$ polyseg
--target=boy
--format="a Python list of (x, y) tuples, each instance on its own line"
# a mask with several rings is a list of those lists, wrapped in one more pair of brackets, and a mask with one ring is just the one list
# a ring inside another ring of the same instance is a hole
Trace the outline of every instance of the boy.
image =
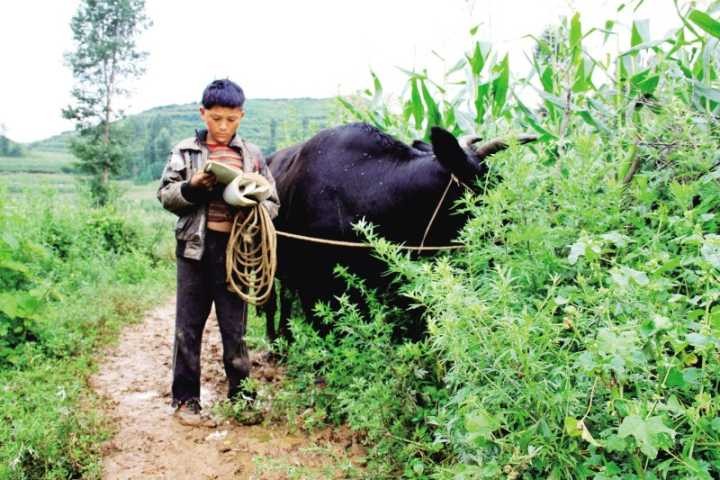
[(181, 423), (189, 425), (204, 425), (208, 420), (200, 416), (200, 356), (202, 333), (213, 302), (214, 303), (223, 343), (223, 361), (229, 385), (228, 396), (231, 400), (242, 394), (241, 382), (249, 376), (250, 362), (244, 338), (248, 307), (236, 294), (228, 290), (226, 283), (225, 252), (234, 214), (239, 210), (225, 203), (222, 197), (224, 185), (218, 184), (214, 175), (203, 171), (204, 164), (211, 160), (241, 169), (246, 172), (256, 171), (267, 179), (271, 187), (271, 196), (259, 203), (272, 217), (276, 217), (279, 206), (274, 180), (259, 149), (236, 136), (236, 131), (244, 115), (244, 93), (238, 85), (229, 80), (215, 80), (203, 92), (200, 114), (207, 128), (196, 132), (196, 136), (183, 140), (173, 148), (163, 173), (157, 196), (164, 208), (179, 216), (176, 226), (177, 300), (173, 360), (172, 404)]

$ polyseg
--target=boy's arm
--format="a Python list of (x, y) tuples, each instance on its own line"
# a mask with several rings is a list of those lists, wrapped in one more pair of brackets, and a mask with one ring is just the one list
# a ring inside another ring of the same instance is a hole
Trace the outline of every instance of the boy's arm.
[(280, 206), (280, 204), (275, 182), (271, 172), (263, 155), (259, 148), (256, 147), (252, 149), (260, 167), (259, 173), (269, 181), (271, 188), (271, 193), (269, 197), (261, 202), (260, 205), (266, 209), (270, 215), (271, 219), (277, 217)]
[(204, 188), (200, 188), (192, 186), (190, 180), (186, 179), (187, 171), (184, 160), (180, 152), (174, 149), (171, 153), (162, 175), (160, 188), (158, 189), (157, 196), (163, 207), (179, 216), (183, 215), (188, 209), (193, 207), (200, 203), (207, 202), (212, 192)]

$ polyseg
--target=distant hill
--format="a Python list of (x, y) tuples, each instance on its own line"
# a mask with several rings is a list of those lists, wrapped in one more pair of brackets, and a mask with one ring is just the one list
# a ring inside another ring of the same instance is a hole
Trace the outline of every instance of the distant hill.
[[(247, 114), (239, 130), (241, 136), (260, 146), (265, 153), (269, 153), (288, 144), (302, 140), (330, 125), (331, 118), (335, 116), (337, 107), (335, 99), (331, 98), (318, 99), (308, 98), (296, 99), (249, 99), (246, 104)], [(192, 134), (195, 129), (203, 127), (198, 111), (199, 105), (194, 103), (178, 105), (171, 105), (156, 107), (137, 114), (127, 116), (124, 120), (136, 133), (143, 134), (142, 130), (149, 127), (153, 121), (161, 123), (167, 128), (172, 144)], [(46, 152), (66, 152), (69, 139), (75, 134), (72, 130), (48, 138), (27, 144), (28, 149)], [(271, 132), (275, 123), (275, 135)]]
[[(249, 99), (246, 104), (246, 116), (239, 129), (239, 134), (249, 141), (258, 145), (265, 154), (308, 138), (318, 131), (331, 125), (340, 117), (339, 106), (335, 99), (296, 98), (298, 99)], [(133, 139), (132, 146), (132, 157), (129, 161), (123, 176), (143, 181), (158, 178), (171, 146), (183, 138), (194, 135), (195, 129), (204, 127), (198, 112), (199, 104), (187, 104), (156, 107), (138, 114), (128, 116), (122, 122)], [(26, 145), (30, 150), (43, 152), (66, 153), (74, 131), (64, 133)]]

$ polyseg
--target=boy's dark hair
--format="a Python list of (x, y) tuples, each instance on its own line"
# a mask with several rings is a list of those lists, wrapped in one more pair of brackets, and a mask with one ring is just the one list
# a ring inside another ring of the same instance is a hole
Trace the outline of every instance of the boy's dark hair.
[(208, 85), (203, 92), (202, 103), (203, 107), (207, 109), (216, 106), (228, 107), (233, 108), (238, 107), (242, 108), (245, 100), (245, 96), (243, 90), (235, 83), (228, 79), (222, 79), (220, 80), (215, 80)]

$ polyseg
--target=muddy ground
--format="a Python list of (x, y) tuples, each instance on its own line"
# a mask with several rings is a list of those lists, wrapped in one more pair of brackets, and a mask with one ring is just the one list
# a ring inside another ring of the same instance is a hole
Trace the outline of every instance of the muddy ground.
[[(300, 479), (357, 478), (363, 452), (350, 436), (337, 431), (306, 434), (286, 424), (241, 425), (223, 416), (215, 428), (182, 426), (174, 416), (170, 403), (172, 337), (175, 312), (175, 301), (170, 301), (147, 314), (141, 323), (127, 327), (116, 346), (102, 353), (99, 372), (90, 379), (92, 386), (100, 396), (106, 399), (106, 414), (114, 424), (115, 434), (104, 446), (103, 479)], [(212, 405), (225, 397), (227, 389), (222, 364), (222, 348), (214, 312), (208, 320), (203, 340), (201, 400), (205, 411), (212, 410)], [(262, 353), (252, 352), (253, 376), (264, 382), (278, 382), (283, 371), (267, 361)]]

